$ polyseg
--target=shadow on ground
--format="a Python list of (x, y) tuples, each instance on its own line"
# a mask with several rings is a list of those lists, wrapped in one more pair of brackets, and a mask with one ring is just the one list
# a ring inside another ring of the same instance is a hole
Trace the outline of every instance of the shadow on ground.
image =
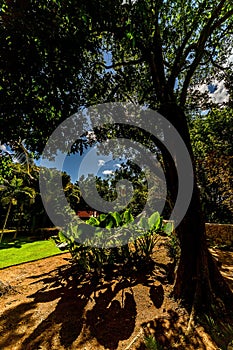
[[(159, 317), (154, 320), (152, 320), (146, 324), (142, 324), (144, 332), (144, 340), (137, 348), (137, 350), (158, 349), (173, 349), (182, 350), (186, 349), (209, 350), (215, 350), (216, 348), (213, 343), (210, 337), (205, 333), (205, 344), (203, 341), (201, 331), (192, 330), (191, 334), (187, 335), (187, 324), (188, 324), (186, 315), (182, 314), (182, 310), (174, 311), (176, 310), (168, 310), (168, 317)], [(151, 346), (155, 343), (154, 347)]]
[[(137, 315), (137, 308), (133, 291), (133, 287), (139, 283), (145, 284), (149, 283), (144, 273), (136, 274), (132, 276), (115, 276), (115, 279), (107, 280), (88, 275), (74, 277), (72, 267), (62, 267), (57, 270), (56, 276), (31, 276), (32, 284), (40, 278), (43, 283), (43, 288), (35, 293), (28, 296), (29, 302), (20, 304), (3, 313), (0, 325), (7, 335), (0, 340), (0, 349), (13, 347), (16, 341), (22, 339), (21, 344), (21, 349), (38, 349), (42, 344), (46, 344), (47, 349), (54, 348), (54, 340), (58, 347), (70, 348), (80, 335), (84, 333), (86, 338), (79, 341), (82, 343), (95, 338), (99, 344), (111, 350), (117, 349), (120, 341), (129, 339), (133, 333), (135, 328), (135, 322)], [(161, 307), (164, 297), (164, 291), (162, 285), (156, 286), (150, 285), (150, 295), (153, 303), (157, 308)], [(54, 309), (48, 311), (47, 315), (38, 315), (41, 319), (40, 323), (36, 318), (36, 308), (39, 303), (45, 303), (49, 306), (52, 302), (58, 300)], [(18, 329), (19, 324), (29, 324), (35, 327), (27, 338), (23, 338)], [(84, 327), (86, 332), (81, 333)]]

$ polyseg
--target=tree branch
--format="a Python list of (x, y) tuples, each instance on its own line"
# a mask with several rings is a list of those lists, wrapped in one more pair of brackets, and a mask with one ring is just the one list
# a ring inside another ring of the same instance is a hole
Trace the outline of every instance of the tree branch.
[(225, 71), (229, 69), (228, 67), (224, 67), (220, 65), (214, 61), (211, 54), (210, 53), (209, 59), (212, 65), (222, 71)]
[[(229, 11), (222, 17), (217, 21), (216, 21), (212, 27), (212, 30), (215, 30), (216, 29), (229, 18), (232, 16), (233, 16), (233, 9)], [(233, 24), (232, 25), (233, 27)]]
[(143, 62), (145, 60), (142, 58), (138, 58), (140, 59), (132, 60), (127, 62), (121, 61), (123, 62), (119, 62), (115, 64), (110, 65), (106, 65), (102, 63), (95, 63), (102, 66), (106, 69), (112, 69), (125, 66), (133, 65), (138, 64)]
[[(226, 1), (227, 0), (221, 0), (219, 4), (215, 9), (206, 24), (203, 28), (198, 39), (196, 47), (196, 54), (195, 58), (193, 62), (190, 66), (190, 68), (186, 75), (186, 77), (183, 86), (180, 99), (180, 106), (184, 106), (187, 96), (188, 87), (190, 83), (191, 79), (203, 56), (205, 45), (210, 35), (217, 27), (214, 22), (216, 18), (218, 18)], [(228, 11), (228, 16), (223, 16), (225, 20), (231, 16), (231, 11)], [(222, 25), (222, 19), (217, 21), (218, 25)]]
[(156, 11), (155, 18), (155, 29), (153, 39), (153, 49), (149, 54), (149, 59), (148, 61), (151, 72), (152, 77), (156, 91), (156, 95), (160, 96), (160, 100), (163, 100), (164, 98), (166, 83), (164, 65), (163, 53), (162, 48), (162, 43), (159, 25), (159, 11), (157, 7), (155, 10)]
[(195, 44), (193, 43), (186, 48), (186, 51), (185, 48), (192, 34), (197, 28), (200, 16), (202, 13), (206, 5), (206, 1), (203, 1), (203, 2), (200, 7), (198, 12), (194, 19), (189, 32), (188, 32), (181, 45), (178, 49), (170, 76), (168, 80), (168, 85), (172, 87), (173, 89), (175, 82), (175, 81), (186, 58), (193, 48), (194, 50), (195, 48)]

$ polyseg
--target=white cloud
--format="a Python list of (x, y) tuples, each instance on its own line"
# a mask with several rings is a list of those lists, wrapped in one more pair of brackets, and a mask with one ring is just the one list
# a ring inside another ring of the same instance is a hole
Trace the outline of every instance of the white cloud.
[(102, 159), (99, 159), (98, 162), (98, 166), (103, 166), (105, 163), (106, 162)]
[(210, 92), (208, 88), (208, 85), (210, 85), (206, 83), (199, 85), (196, 86), (196, 90), (197, 90), (202, 94), (206, 93), (208, 94), (209, 102), (212, 102), (218, 104), (227, 103), (229, 100), (229, 95), (227, 90), (225, 86), (225, 84), (223, 80), (221, 81), (214, 80), (210, 83), (214, 86), (216, 86), (216, 90), (214, 92)]
[(0, 144), (0, 150), (2, 150), (4, 152), (7, 150), (5, 145), (4, 144)]
[(122, 165), (119, 163), (117, 163), (112, 165), (114, 166), (112, 167), (117, 168), (122, 168)]
[(122, 5), (129, 4), (131, 3), (132, 5), (138, 0), (130, 0), (132, 1), (128, 0), (123, 0), (122, 3)]
[(96, 140), (96, 136), (94, 132), (95, 131), (88, 131), (87, 134), (87, 138), (90, 140)]
[(110, 175), (114, 173), (114, 171), (112, 170), (104, 170), (102, 173), (105, 175)]
[(217, 85), (217, 89), (212, 93), (209, 93), (209, 95), (213, 102), (218, 103), (225, 103), (229, 101), (229, 95), (224, 83), (224, 81), (220, 81), (220, 82), (215, 85)]
[(203, 84), (199, 85), (195, 88), (198, 88), (196, 89), (200, 91), (200, 93), (203, 93), (201, 94), (208, 92), (208, 85), (206, 84)]
[[(219, 81), (213, 77), (211, 84), (214, 86), (216, 86), (216, 90), (214, 92), (210, 92), (208, 88), (209, 82), (208, 83), (204, 83), (195, 87), (194, 90), (198, 90), (201, 93), (207, 93), (209, 98), (209, 102), (212, 102), (217, 104), (221, 104), (229, 102), (229, 94), (225, 86), (225, 83), (223, 79)], [(224, 67), (233, 67), (233, 49), (228, 50), (228, 57), (226, 61), (221, 65)]]

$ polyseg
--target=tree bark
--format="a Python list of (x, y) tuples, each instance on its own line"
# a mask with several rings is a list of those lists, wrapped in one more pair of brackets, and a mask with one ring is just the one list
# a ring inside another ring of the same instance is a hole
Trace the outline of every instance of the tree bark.
[[(176, 229), (176, 231), (180, 244), (181, 252), (174, 285), (173, 293), (176, 298), (182, 300), (185, 304), (190, 306), (194, 305), (196, 309), (206, 309), (210, 308), (212, 304), (216, 305), (216, 300), (220, 299), (225, 303), (233, 305), (233, 295), (227, 283), (220, 273), (208, 249), (207, 244), (205, 230), (205, 224), (202, 213), (200, 200), (200, 196), (195, 173), (194, 158), (191, 145), (186, 117), (182, 109), (176, 104), (169, 103), (162, 106), (160, 113), (172, 123), (183, 139), (188, 150), (192, 161), (194, 174), (194, 185), (192, 197), (190, 204), (185, 216), (182, 221)], [(177, 190), (177, 183), (173, 184), (173, 180), (177, 175), (173, 165), (170, 166), (165, 159), (165, 174), (167, 181), (168, 191), (171, 192), (171, 200), (174, 204)]]
[(12, 198), (10, 198), (10, 202), (8, 208), (4, 222), (2, 230), (0, 237), (0, 242), (1, 244), (2, 240), (4, 234), (4, 231), (6, 227), (6, 225), (8, 221), (9, 215), (11, 210), (12, 204)]

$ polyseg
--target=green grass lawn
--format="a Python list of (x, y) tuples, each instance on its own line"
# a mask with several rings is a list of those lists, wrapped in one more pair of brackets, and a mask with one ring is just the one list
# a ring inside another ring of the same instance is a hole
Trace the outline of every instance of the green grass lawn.
[(37, 260), (42, 258), (49, 257), (54, 255), (61, 254), (61, 250), (58, 249), (55, 244), (52, 240), (42, 240), (31, 242), (26, 238), (21, 238), (13, 242), (5, 242), (1, 243), (0, 248), (0, 268), (3, 268), (22, 263)]

